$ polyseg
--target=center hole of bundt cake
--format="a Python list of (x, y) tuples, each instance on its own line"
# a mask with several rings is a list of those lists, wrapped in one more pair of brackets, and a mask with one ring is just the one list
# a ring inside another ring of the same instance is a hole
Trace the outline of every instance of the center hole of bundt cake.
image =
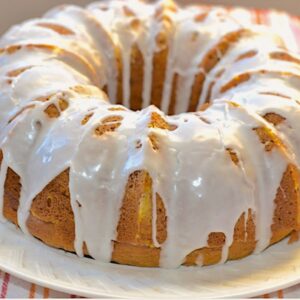
[(167, 104), (167, 106), (159, 95), (162, 94), (162, 90), (158, 90), (154, 96), (150, 101), (149, 105), (145, 105), (143, 98), (135, 94), (136, 92), (131, 96), (128, 104), (123, 100), (117, 100), (117, 104), (122, 105), (134, 111), (139, 111), (152, 105), (155, 106), (164, 112), (165, 114), (170, 116), (182, 113), (199, 111), (203, 111), (207, 109), (211, 105), (211, 101), (208, 101), (200, 105), (198, 99), (200, 96), (199, 94), (196, 101), (191, 102), (192, 98), (187, 101), (185, 98), (183, 105), (177, 105), (177, 102), (181, 100), (177, 98), (173, 95), (177, 93), (174, 89), (172, 92), (172, 95)]
[[(124, 74), (124, 69), (120, 69), (121, 73), (119, 75), (117, 85), (116, 102), (134, 111), (139, 111), (151, 105), (154, 105), (168, 115), (174, 115), (180, 113), (196, 111), (198, 102), (201, 92), (201, 88), (195, 88), (196, 82), (188, 90), (182, 82), (183, 76), (179, 76), (179, 74), (174, 74), (170, 76), (167, 64), (167, 55), (163, 51), (156, 53), (155, 59), (153, 62), (151, 75), (150, 77), (145, 67), (145, 60), (138, 46), (135, 46), (131, 51), (131, 59), (129, 69), (129, 74)], [(183, 92), (185, 89), (186, 93)]]
[[(194, 103), (191, 103), (191, 99), (185, 100), (182, 101), (186, 103), (177, 104), (181, 100), (176, 97), (176, 88), (172, 87), (170, 98), (166, 100), (162, 98), (163, 93), (162, 84), (161, 82), (159, 86), (154, 85), (154, 88), (152, 90), (151, 97), (147, 102), (143, 97), (143, 85), (137, 85), (132, 87), (129, 101), (127, 101), (122, 97), (122, 93), (118, 93), (116, 104), (122, 105), (134, 111), (139, 111), (152, 105), (155, 106), (161, 110), (167, 115), (175, 115), (181, 113), (189, 112), (193, 112), (197, 110), (198, 102)], [(201, 110), (205, 110), (209, 106), (209, 102), (200, 107)]]
[[(134, 111), (139, 111), (151, 105), (154, 105), (168, 115), (175, 115), (188, 112), (194, 112), (200, 109), (205, 110), (211, 101), (210, 92), (205, 93), (206, 96), (202, 95), (205, 77), (201, 72), (195, 75), (190, 85), (190, 75), (168, 74), (170, 72), (167, 68), (165, 60), (161, 62), (161, 65), (153, 64), (152, 69), (152, 76), (148, 76), (143, 61), (142, 54), (136, 50), (133, 58), (134, 62), (130, 66), (130, 74), (129, 79), (121, 73), (117, 83), (116, 104), (120, 104)], [(205, 104), (200, 106), (200, 102)]]

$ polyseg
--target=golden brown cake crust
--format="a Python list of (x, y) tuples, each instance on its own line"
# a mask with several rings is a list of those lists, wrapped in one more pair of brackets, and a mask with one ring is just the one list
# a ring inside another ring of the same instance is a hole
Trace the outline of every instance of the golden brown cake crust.
[[(163, 198), (158, 194), (153, 195), (153, 179), (146, 170), (137, 170), (129, 175), (122, 202), (115, 240), (113, 241), (112, 262), (143, 267), (158, 267), (160, 263), (160, 254), (161, 250), (153, 240), (154, 235), (160, 245), (168, 238), (168, 218)], [(69, 169), (66, 169), (45, 186), (43, 190), (34, 198), (27, 223), (29, 232), (35, 237), (50, 246), (74, 252), (75, 228), (74, 214), (71, 206), (69, 186)], [(291, 233), (300, 230), (300, 213), (299, 170), (290, 163), (282, 176), (274, 202), (275, 207), (271, 229), (272, 235), (269, 244), (276, 243)], [(170, 50), (170, 37), (172, 33), (172, 21), (163, 8), (155, 13), (155, 18), (161, 21), (161, 30), (155, 37), (157, 48), (153, 55), (152, 85), (150, 103), (160, 107), (162, 102), (164, 82), (166, 77), (168, 58)], [(195, 76), (188, 105), (189, 112), (196, 110), (206, 75), (213, 69), (234, 43), (243, 37), (252, 35), (251, 30), (241, 29), (225, 35), (213, 48), (208, 51), (198, 67), (201, 71)], [(233, 241), (229, 248), (228, 260), (240, 259), (252, 253), (256, 245), (256, 214), (250, 208), (236, 220), (233, 236)], [(189, 266), (198, 264), (209, 265), (217, 263), (222, 259), (222, 249), (227, 239), (223, 232), (212, 232), (206, 237), (207, 245), (200, 249), (195, 249), (187, 255), (182, 263)], [(142, 109), (145, 60), (137, 44), (133, 44), (130, 57), (130, 108), (134, 110)], [(14, 170), (8, 167), (4, 188), (3, 215), (11, 222), (18, 225), (17, 211), (22, 187), (20, 177)], [(266, 127), (253, 128), (268, 153), (276, 148), (284, 151), (284, 146), (278, 137)], [(108, 132), (112, 132), (121, 126), (122, 117), (116, 112), (125, 108), (113, 106), (109, 109), (117, 114), (106, 119), (99, 120), (100, 124), (94, 131), (97, 136), (101, 136)], [(117, 71), (117, 104), (121, 104), (123, 99), (123, 80), (122, 49), (116, 45), (115, 52)], [(153, 112), (148, 127), (171, 131), (176, 129), (175, 124), (169, 124), (160, 114)], [(253, 74), (248, 71), (237, 76), (221, 87), (221, 92), (225, 92), (250, 79)], [(176, 92), (180, 74), (174, 73), (171, 83), (171, 95), (167, 110), (169, 114), (175, 114)], [(69, 104), (60, 99), (58, 106), (52, 103), (44, 111), (50, 119), (58, 118)], [(49, 52), (58, 50), (53, 46), (41, 45), (30, 45), (20, 46), (16, 45), (0, 50), (12, 54), (24, 47)], [(300, 64), (299, 59), (282, 51), (270, 53), (271, 59)], [(45, 27), (63, 35), (73, 35), (73, 31), (65, 27), (41, 22), (38, 26)], [(276, 113), (269, 113), (264, 116), (266, 121), (276, 126), (286, 119)], [(78, 63), (86, 67), (92, 77), (96, 77), (88, 63), (72, 53), (68, 52), (63, 54), (72, 56)], [(239, 157), (233, 148), (225, 149), (234, 165), (239, 166)], [(159, 151), (156, 133), (150, 133), (148, 137), (154, 150)], [(255, 56), (257, 52), (253, 50), (237, 56), (237, 61)], [(21, 74), (27, 68), (20, 68), (6, 74), (10, 79)], [(139, 22), (134, 18), (130, 25), (133, 30), (139, 30)], [(202, 13), (195, 17), (197, 22), (203, 22), (208, 13)], [(81, 124), (85, 126), (92, 116), (89, 112), (82, 120)], [(208, 89), (206, 100), (209, 102), (214, 83), (213, 81)], [(156, 224), (153, 224), (152, 216), (154, 202), (156, 207)], [(133, 18), (132, 11), (124, 6), (125, 13)], [(90, 252), (84, 242), (83, 251), (86, 256)], [(49, 101), (49, 95), (35, 100), (42, 101)], [(215, 79), (223, 74), (224, 70), (220, 70)], [(0, 151), (0, 165), (3, 159), (2, 151)], [(285, 76), (294, 76), (294, 74), (281, 73)], [(209, 103), (200, 108), (205, 110)], [(23, 109), (33, 108), (32, 104)], [(268, 71), (261, 70), (262, 75)], [(137, 142), (137, 148), (142, 146)]]
[[(123, 264), (148, 267), (159, 267), (160, 249), (153, 246), (152, 237), (152, 179), (146, 171), (136, 171), (129, 176), (120, 216), (117, 239), (114, 243), (114, 247), (111, 261)], [(75, 233), (74, 218), (71, 206), (68, 186), (69, 178), (69, 170), (66, 170), (49, 183), (44, 189), (34, 200), (30, 212), (30, 216), (27, 222), (28, 228), (31, 234), (50, 246), (74, 252), (74, 244)], [(274, 214), (272, 229), (272, 237), (270, 244), (277, 242), (295, 230), (299, 229), (300, 204), (298, 180), (299, 176), (297, 168), (290, 164), (283, 175), (275, 200), (276, 208)], [(245, 213), (237, 220), (234, 232), (233, 242), (229, 249), (228, 259), (232, 260), (244, 257), (252, 253), (256, 245), (255, 236), (255, 216), (250, 209), (247, 215), (247, 219), (245, 223)], [(215, 264), (220, 261), (225, 238), (222, 232), (214, 232), (209, 235), (207, 241), (207, 247), (196, 249), (186, 256), (185, 265), (195, 265), (200, 255), (203, 265)], [(4, 216), (9, 220), (17, 224), (17, 211), (21, 186), (19, 176), (9, 168), (5, 184), (4, 207)], [(167, 238), (167, 217), (161, 196), (156, 195), (157, 207), (157, 217), (156, 228), (157, 240), (161, 243)], [(88, 248), (84, 251), (88, 256)]]

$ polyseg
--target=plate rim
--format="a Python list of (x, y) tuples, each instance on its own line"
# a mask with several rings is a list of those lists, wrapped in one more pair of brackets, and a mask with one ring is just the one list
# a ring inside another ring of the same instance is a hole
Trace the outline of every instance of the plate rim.
[[(124, 295), (117, 295), (105, 294), (105, 292), (102, 294), (94, 293), (84, 288), (84, 291), (79, 289), (70, 287), (70, 285), (66, 283), (66, 287), (61, 284), (51, 283), (45, 279), (40, 279), (24, 272), (14, 270), (13, 268), (6, 267), (5, 265), (0, 263), (0, 267), (3, 271), (8, 273), (13, 276), (26, 281), (30, 283), (33, 283), (52, 290), (69, 294), (74, 294), (80, 296), (91, 298), (105, 297), (118, 299), (124, 298)], [(298, 278), (292, 280), (288, 280), (278, 285), (266, 288), (262, 288), (252, 292), (238, 293), (234, 294), (234, 293), (222, 296), (222, 298), (241, 298), (261, 296), (264, 294), (275, 292), (282, 289), (288, 288), (300, 283), (300, 273)], [(159, 297), (166, 299), (174, 299), (181, 298), (186, 299), (195, 298), (192, 296), (170, 296), (162, 295)], [(149, 295), (143, 295), (143, 298), (153, 298), (153, 296)], [(130, 298), (140, 298), (140, 296), (130, 296)], [(209, 297), (212, 299), (221, 298), (216, 295), (216, 297)], [(201, 296), (198, 298), (202, 298)]]
[[(100, 297), (117, 298), (139, 298), (142, 296), (132, 293), (121, 293), (116, 290), (113, 294), (102, 289), (101, 293), (99, 288), (93, 289), (91, 286), (73, 285), (67, 281), (60, 278), (46, 278), (46, 275), (40, 277), (33, 274), (32, 269), (24, 267), (25, 265), (14, 265), (7, 260), (0, 259), (0, 269), (16, 277), (26, 281), (32, 283), (57, 291), (69, 294), (74, 294), (80, 296), (96, 298)], [(220, 294), (209, 296), (199, 294), (198, 298), (241, 298), (259, 296), (293, 286), (300, 283), (300, 272), (294, 272), (289, 276), (282, 278), (279, 283), (275, 284), (275, 278), (264, 287), (260, 286), (256, 289), (253, 289), (253, 285), (247, 286), (244, 291), (240, 289), (235, 292), (233, 288)], [(20, 242), (21, 248), (24, 252), (29, 250), (27, 243), (31, 247), (37, 246), (43, 250), (52, 252), (54, 255), (58, 255), (62, 258), (67, 257), (78, 259), (78, 263), (82, 262), (93, 263), (91, 259), (87, 258), (80, 258), (75, 254), (63, 250), (50, 247), (46, 245), (42, 242), (34, 238), (30, 237), (29, 238), (12, 224), (6, 222), (0, 224), (0, 234), (4, 240), (12, 238), (24, 240), (25, 245)], [(107, 263), (100, 263), (99, 266), (104, 265), (119, 268), (131, 270), (151, 269), (152, 270), (156, 268), (144, 268)], [(194, 298), (195, 294), (186, 296), (180, 295), (169, 295), (166, 293), (161, 293), (157, 296), (164, 299), (179, 298), (187, 299)], [(299, 257), (297, 261), (298, 266), (300, 269), (300, 242), (295, 242), (296, 246), (290, 248), (294, 251), (299, 252)], [(274, 247), (286, 244), (287, 238), (266, 250), (271, 254)], [(151, 293), (142, 295), (143, 298), (152, 298), (155, 296)], [(246, 258), (239, 260), (230, 262), (227, 264), (239, 264), (239, 262), (243, 262)], [(209, 266), (203, 268), (222, 268), (222, 264), (218, 266)], [(291, 252), (284, 251), (284, 255), (290, 258)], [(10, 238), (6, 238), (7, 234), (3, 237), (3, 233), (11, 234)], [(263, 255), (268, 255), (266, 251), (256, 256)], [(192, 267), (181, 267), (188, 269)], [(100, 271), (105, 273), (105, 269)], [(13, 246), (12, 242), (9, 246)], [(252, 257), (257, 255), (253, 254)]]

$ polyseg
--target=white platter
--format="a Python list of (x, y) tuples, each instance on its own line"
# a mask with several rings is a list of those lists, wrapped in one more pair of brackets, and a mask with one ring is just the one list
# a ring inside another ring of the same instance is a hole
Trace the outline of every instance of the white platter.
[(79, 258), (75, 255), (51, 248), (32, 238), (26, 236), (10, 224), (0, 224), (0, 269), (31, 282), (60, 291), (88, 297), (161, 297), (191, 298), (244, 297), (257, 296), (296, 284), (300, 282), (300, 242), (287, 246), (287, 239), (258, 255), (253, 255), (247, 258), (222, 265), (201, 268), (197, 267), (182, 267), (176, 270), (149, 268), (140, 268), (110, 264), (99, 263), (87, 258)]

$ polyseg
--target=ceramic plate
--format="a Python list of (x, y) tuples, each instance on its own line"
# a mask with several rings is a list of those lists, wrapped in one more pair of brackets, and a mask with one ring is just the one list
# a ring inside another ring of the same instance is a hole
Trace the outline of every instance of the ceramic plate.
[(197, 297), (204, 298), (229, 297), (242, 297), (256, 296), (293, 285), (300, 282), (300, 242), (288, 245), (286, 239), (278, 244), (271, 247), (261, 254), (252, 256), (238, 261), (229, 262), (224, 265), (218, 265), (207, 267), (183, 267), (176, 269), (139, 268), (112, 264), (99, 263), (87, 258), (79, 258), (75, 255), (48, 247), (33, 238), (26, 236), (10, 224), (0, 224), (0, 269), (8, 272), (25, 280), (60, 291), (88, 297), (163, 297), (168, 298), (172, 297), (185, 298)]

